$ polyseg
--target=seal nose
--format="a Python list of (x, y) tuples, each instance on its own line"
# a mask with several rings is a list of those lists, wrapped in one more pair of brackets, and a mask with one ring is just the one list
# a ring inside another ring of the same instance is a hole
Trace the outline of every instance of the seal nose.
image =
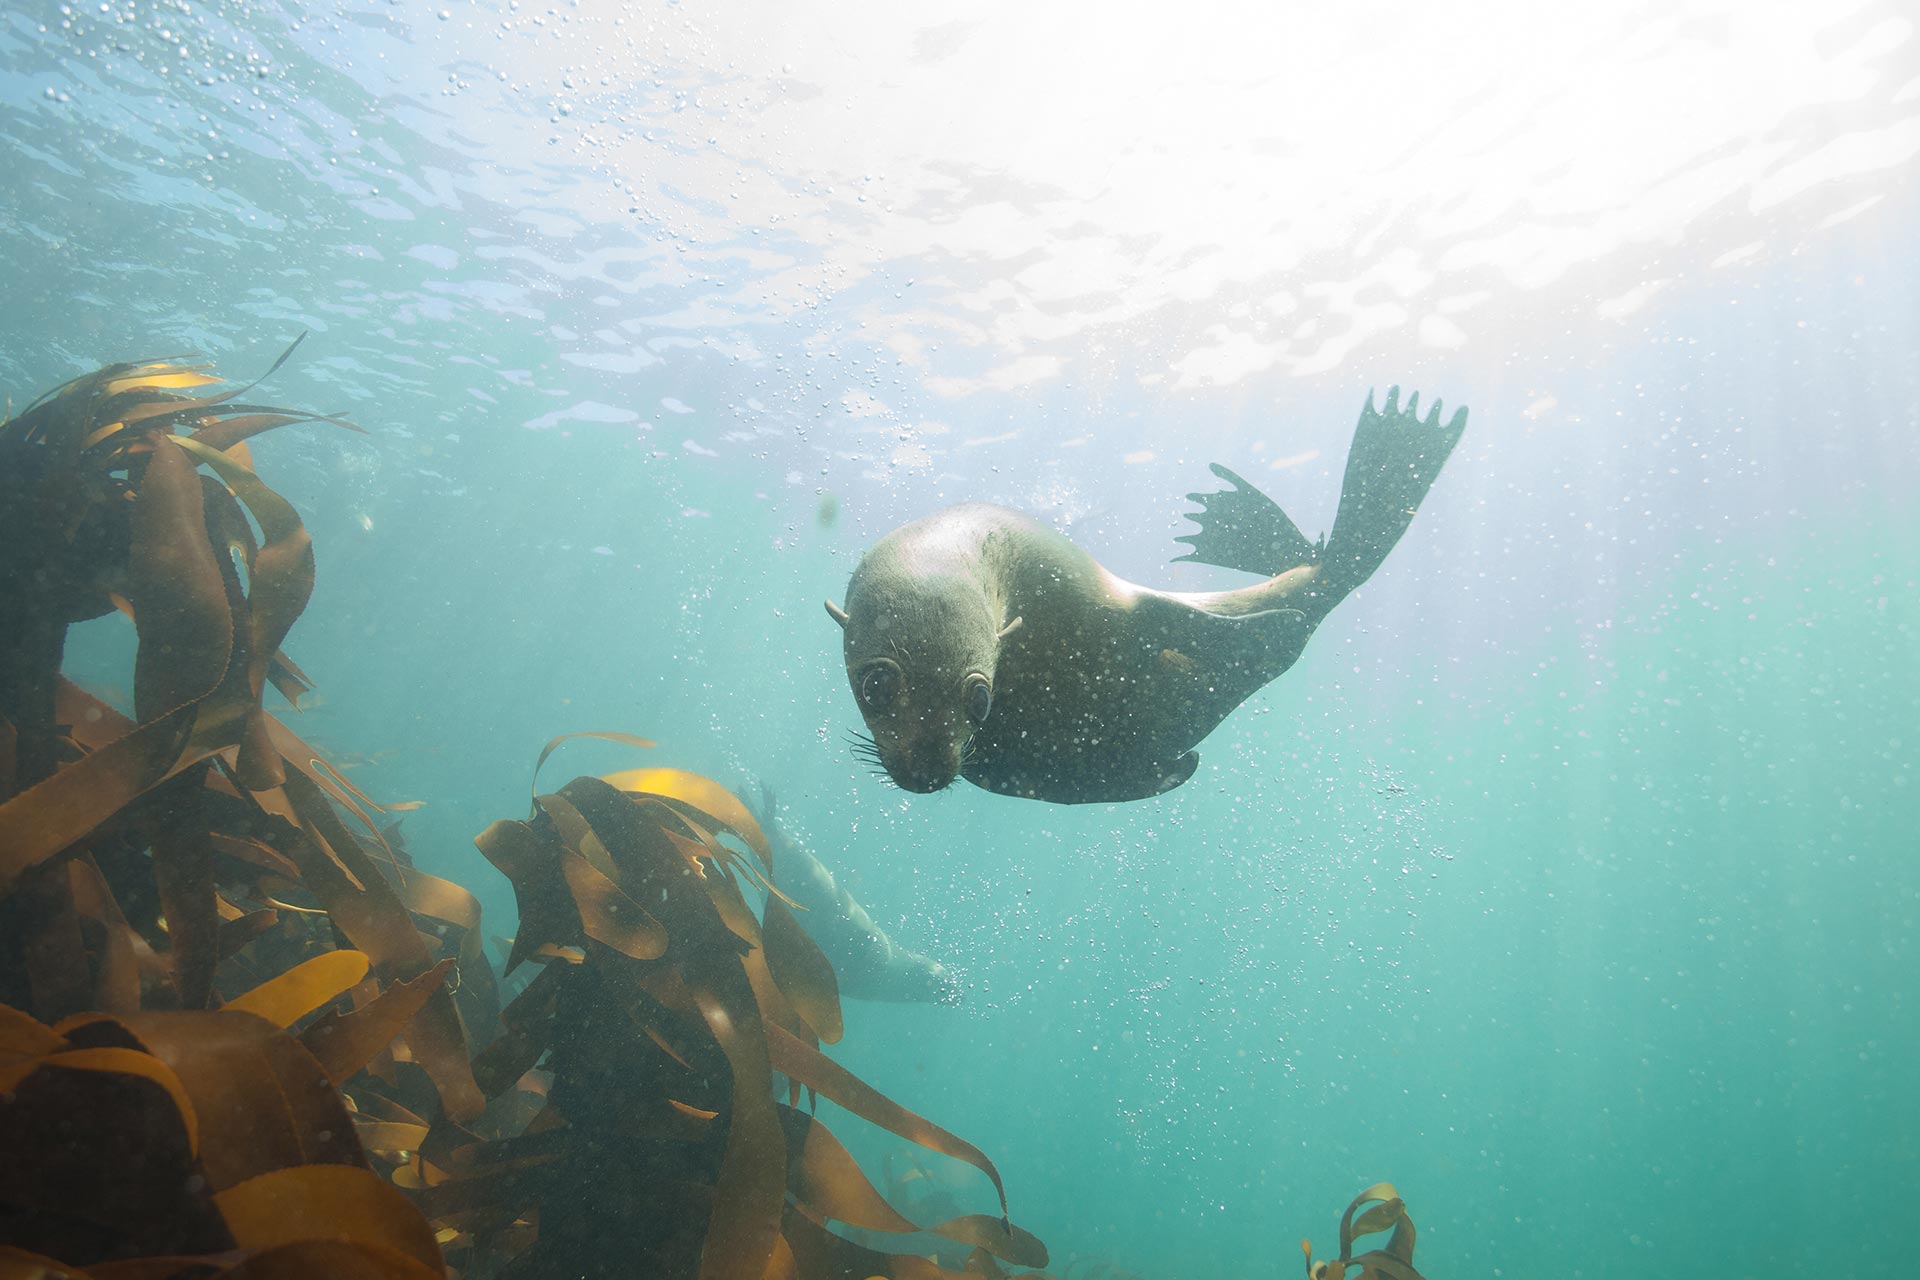
[(910, 767), (894, 771), (892, 777), (904, 790), (920, 794), (928, 794), (942, 790), (951, 784), (958, 773), (952, 769), (927, 769)]
[(889, 771), (894, 781), (907, 791), (925, 795), (942, 790), (953, 782), (959, 771), (959, 753), (957, 749), (947, 748), (942, 745), (927, 745), (908, 751)]

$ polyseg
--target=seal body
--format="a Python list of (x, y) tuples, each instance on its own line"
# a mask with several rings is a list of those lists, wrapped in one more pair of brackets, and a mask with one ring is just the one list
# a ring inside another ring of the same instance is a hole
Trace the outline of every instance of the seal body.
[(866, 554), (850, 580), (845, 609), (827, 606), (842, 626), (848, 676), (872, 737), (869, 753), (897, 784), (911, 791), (937, 791), (959, 776), (996, 793), (1064, 803), (1126, 801), (1159, 794), (1189, 779), (1199, 762), (1194, 748), (1241, 702), (1291, 666), (1326, 613), (1370, 575), (1397, 542), (1466, 425), (1463, 409), (1442, 427), (1438, 403), (1422, 422), (1416, 395), (1402, 411), (1395, 388), (1379, 413), (1369, 399), (1354, 435), (1333, 532), (1319, 543), (1309, 542), (1277, 505), (1222, 466), (1212, 469), (1234, 487), (1192, 499), (1202, 504), (1188, 559), (1261, 573), (1265, 580), (1236, 590), (1194, 593), (1161, 592), (1120, 579), (1065, 537), (1013, 510), (980, 504), (959, 505), (892, 531)]
[(901, 945), (873, 920), (864, 906), (846, 889), (778, 815), (771, 790), (762, 785), (754, 813), (775, 850), (776, 887), (803, 909), (802, 925), (832, 964), (841, 997), (883, 1002), (952, 1004), (962, 999), (958, 976), (940, 961)]

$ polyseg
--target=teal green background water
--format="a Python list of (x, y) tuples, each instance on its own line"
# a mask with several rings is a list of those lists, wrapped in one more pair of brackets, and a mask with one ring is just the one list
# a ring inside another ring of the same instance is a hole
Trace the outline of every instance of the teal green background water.
[[(469, 841), (524, 803), (533, 754), (554, 733), (616, 727), (659, 739), (655, 760), (775, 787), (789, 820), (894, 933), (963, 973), (960, 1007), (851, 1006), (841, 1061), (995, 1157), (1019, 1220), (1068, 1261), (1096, 1257), (1153, 1277), (1290, 1273), (1303, 1234), (1326, 1246), (1352, 1193), (1391, 1178), (1410, 1202), (1430, 1276), (1909, 1275), (1905, 1204), (1920, 1182), (1915, 1103), (1920, 496), (1920, 54), (1902, 5), (1592, 7), (1548, 25), (1524, 6), (1466, 19), (1444, 6), (1255, 19), (1231, 9), (1068, 18), (985, 5), (938, 24), (875, 9), (112, 3), (0, 15), (0, 382), (16, 402), (101, 361), (194, 350), (247, 377), (308, 330), (268, 399), (350, 413), (366, 436), (303, 426), (260, 443), (261, 470), (305, 513), (321, 557), (318, 593), (287, 647), (323, 690), (295, 724), (379, 795), (428, 801), (405, 825), (416, 858), (479, 893), (495, 929), (511, 928), (512, 895)], [(1467, 435), (1403, 544), (1281, 679), (1207, 740), (1197, 777), (1159, 801), (1066, 809), (956, 790), (909, 798), (864, 774), (842, 742), (858, 721), (821, 603), (888, 527), (956, 500), (1004, 501), (1057, 523), (1124, 577), (1187, 589), (1244, 579), (1168, 560), (1211, 460), (1243, 470), (1315, 533), (1331, 519), (1347, 435), (1369, 389), (1396, 383), (1472, 407)], [(108, 621), (76, 638), (72, 661), (110, 690), (127, 637)], [(548, 765), (548, 780), (632, 763), (625, 749), (580, 743)], [(890, 1145), (841, 1116), (834, 1126), (877, 1169)], [(952, 1169), (951, 1193), (984, 1209), (985, 1180)]]

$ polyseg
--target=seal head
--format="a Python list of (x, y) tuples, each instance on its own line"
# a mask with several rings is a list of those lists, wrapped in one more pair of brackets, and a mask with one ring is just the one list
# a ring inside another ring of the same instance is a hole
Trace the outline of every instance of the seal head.
[(902, 789), (921, 794), (942, 790), (960, 776), (970, 741), (992, 714), (1001, 644), (1021, 626), (1021, 619), (1005, 620), (1003, 604), (980, 574), (978, 552), (949, 555), (960, 550), (926, 542), (912, 524), (883, 540), (864, 558), (849, 585), (846, 609), (827, 601), (826, 610), (843, 628), (843, 650), (849, 683), (871, 736), (874, 759)]

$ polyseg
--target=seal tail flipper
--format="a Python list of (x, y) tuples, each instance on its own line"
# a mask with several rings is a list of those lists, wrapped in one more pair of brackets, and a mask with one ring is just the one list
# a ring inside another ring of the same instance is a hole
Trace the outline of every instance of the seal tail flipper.
[(1403, 410), (1398, 404), (1398, 386), (1390, 388), (1383, 408), (1376, 412), (1371, 394), (1361, 414), (1350, 449), (1334, 525), (1320, 558), (1324, 573), (1316, 590), (1330, 605), (1366, 581), (1396, 545), (1464, 431), (1468, 412), (1462, 407), (1442, 426), (1440, 402), (1436, 400), (1424, 421), (1418, 414), (1419, 396), (1415, 392)]
[(1203, 508), (1187, 517), (1200, 526), (1200, 531), (1174, 539), (1191, 545), (1191, 552), (1175, 560), (1204, 563), (1270, 577), (1318, 559), (1321, 547), (1306, 538), (1275, 501), (1231, 470), (1215, 462), (1209, 469), (1233, 487), (1207, 494), (1195, 493), (1186, 496)]

